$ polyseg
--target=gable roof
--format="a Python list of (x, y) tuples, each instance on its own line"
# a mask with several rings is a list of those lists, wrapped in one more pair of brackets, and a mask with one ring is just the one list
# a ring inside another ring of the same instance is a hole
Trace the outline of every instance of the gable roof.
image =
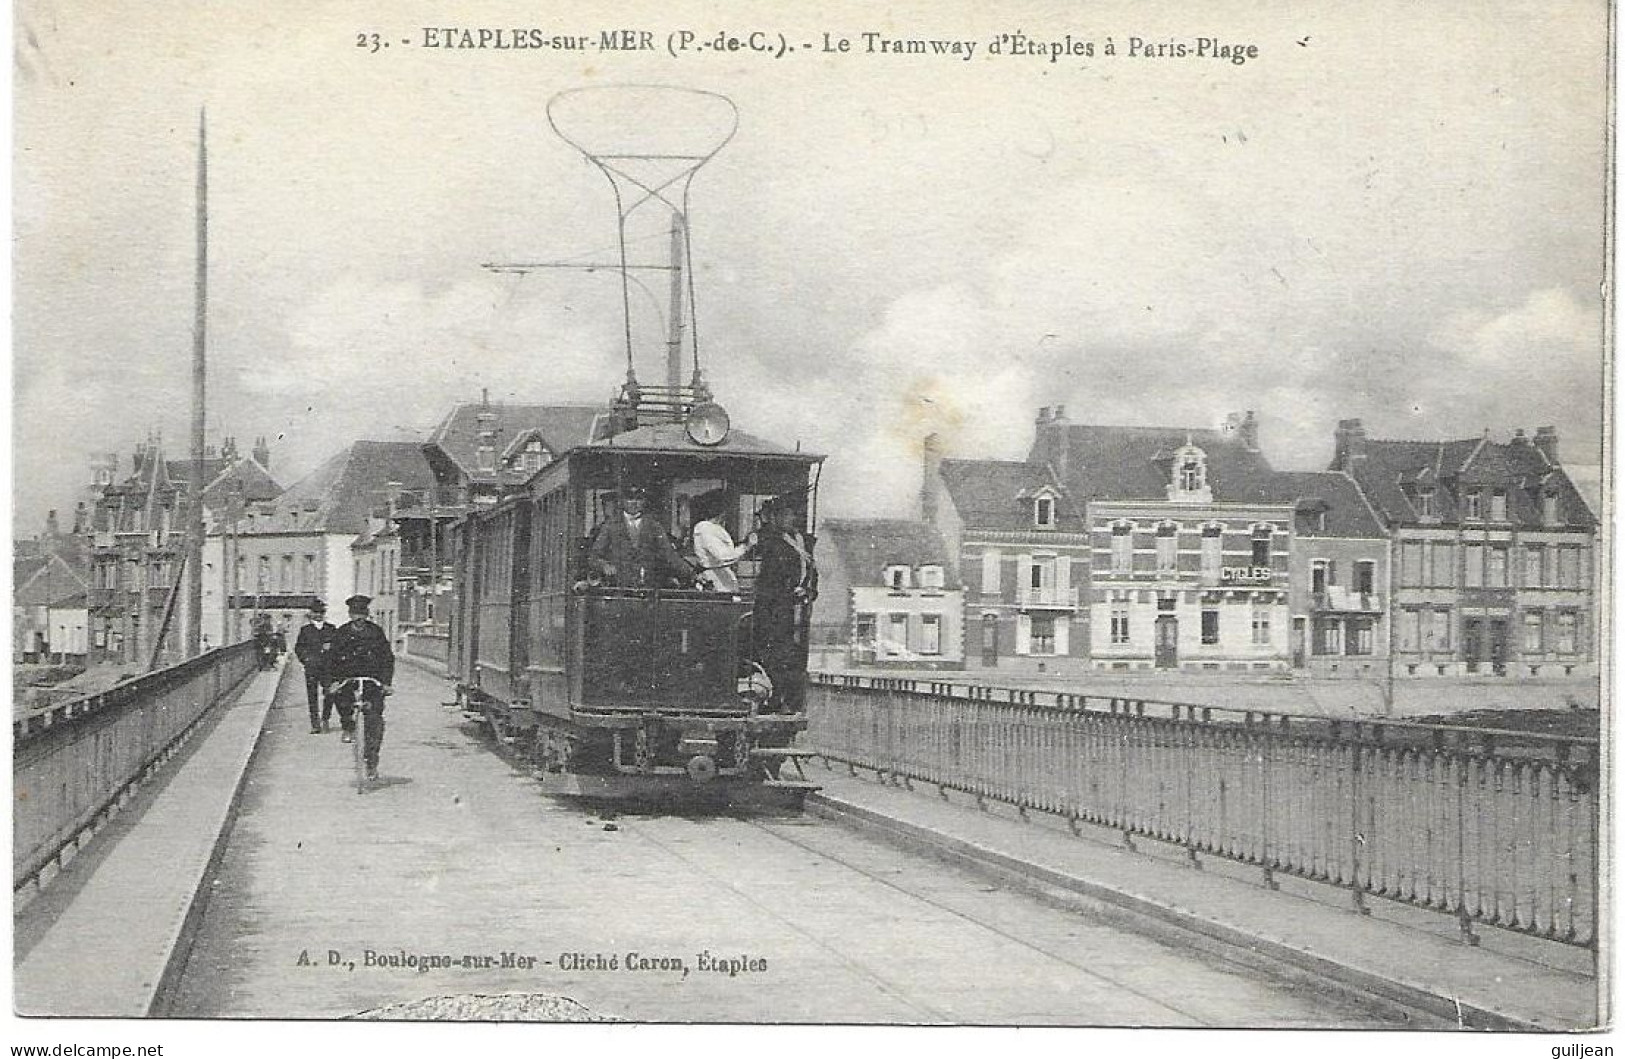
[(1057, 494), (1055, 529), (1068, 532), (1085, 532), (1085, 521), (1071, 503), (1066, 490), (1045, 465), (1021, 461), (942, 459), (939, 473), (948, 497), (966, 528), (1012, 532), (1035, 531), (1032, 508), (1028, 502), (1039, 490), (1047, 487)]
[[(1206, 456), (1207, 479), (1215, 502), (1262, 502), (1276, 499), (1271, 480), (1274, 472), (1263, 455), (1214, 429), (1069, 424), (1066, 428), (1065, 488), (1077, 500), (1166, 500), (1173, 455), (1188, 443), (1201, 448)], [(1036, 462), (1042, 458), (1037, 441), (1028, 458)]]
[[(1381, 524), (1353, 480), (1340, 472), (1276, 472), (1273, 479), (1274, 499), (1296, 505), (1297, 533), (1318, 537), (1381, 538), (1386, 536)], [(1321, 529), (1317, 513), (1324, 511), (1326, 524)]]
[(1460, 522), (1464, 516), (1464, 493), (1482, 489), (1501, 489), (1507, 493), (1507, 522), (1529, 528), (1542, 527), (1541, 497), (1547, 490), (1556, 491), (1565, 525), (1588, 529), (1596, 526), (1595, 516), (1562, 467), (1551, 463), (1535, 444), (1519, 439), (1503, 443), (1484, 437), (1441, 441), (1364, 439), (1360, 456), (1349, 460), (1349, 471), (1383, 519), (1390, 524), (1415, 522), (1421, 517), (1413, 497), (1418, 488), (1433, 489), (1432, 510), (1441, 523)]
[(895, 565), (910, 566), (939, 565), (944, 568), (945, 588), (955, 588), (945, 545), (935, 528), (919, 520), (827, 518), (820, 521), (819, 532), (821, 543), (832, 544), (849, 578), (856, 585), (881, 584), (884, 568)]
[(335, 455), (270, 503), (270, 514), (255, 517), (252, 531), (293, 531), (359, 534), (367, 528), (369, 515), (387, 508), (386, 490), (391, 482), (399, 483), (403, 491), (424, 492), (433, 488), (435, 479), (419, 442), (360, 441)]
[(43, 606), (58, 605), (76, 595), (83, 595), (88, 590), (88, 571), (62, 555), (56, 553), (13, 559), (13, 604), (20, 606)]
[(284, 489), (257, 460), (250, 456), (232, 461), (215, 461), (223, 464), (213, 478), (207, 478), (202, 495), (205, 508), (212, 509), (223, 506), (240, 486), (241, 494), (247, 502), (254, 503), (275, 499)]
[(477, 456), (482, 431), (492, 431), (495, 454), (505, 454), (518, 435), (537, 431), (550, 451), (557, 455), (588, 442), (594, 419), (605, 410), (597, 405), (568, 404), (556, 405), (484, 403), (474, 402), (456, 405), (436, 429), (424, 447), (429, 459), (443, 476), (495, 483), (500, 473), (505, 479), (522, 477), (497, 470), (479, 470)]

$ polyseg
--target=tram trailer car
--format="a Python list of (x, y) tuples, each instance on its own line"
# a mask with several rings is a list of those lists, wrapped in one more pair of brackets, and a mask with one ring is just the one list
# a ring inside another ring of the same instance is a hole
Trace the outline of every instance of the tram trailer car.
[(633, 483), (649, 493), (644, 517), (669, 533), (685, 557), (693, 500), (721, 490), (735, 538), (743, 541), (769, 497), (787, 497), (807, 531), (816, 510), (816, 476), (824, 457), (788, 450), (739, 432), (695, 432), (688, 421), (641, 421), (633, 414), (602, 416), (592, 439), (561, 454), (512, 495), (465, 517), (452, 529), (456, 550), (455, 599), (449, 661), (464, 711), (520, 754), (552, 792), (607, 797), (660, 797), (698, 792), (742, 803), (771, 790), (768, 802), (798, 801), (817, 786), (805, 780), (792, 738), (806, 726), (807, 607), (801, 608), (796, 665), (772, 687), (753, 636), (753, 560), (739, 564), (740, 591), (727, 594), (683, 585), (614, 586), (594, 582), (587, 562), (594, 529), (617, 512), (611, 498)]

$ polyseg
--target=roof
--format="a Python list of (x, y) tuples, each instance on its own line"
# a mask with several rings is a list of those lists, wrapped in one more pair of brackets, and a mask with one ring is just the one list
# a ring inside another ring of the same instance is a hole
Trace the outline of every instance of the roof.
[(976, 529), (1014, 532), (1034, 530), (1033, 511), (1029, 501), (1038, 491), (1047, 487), (1055, 492), (1060, 502), (1056, 506), (1056, 529), (1071, 532), (1084, 532), (1085, 523), (1047, 466), (1021, 461), (943, 459), (940, 465), (940, 473), (945, 490), (965, 526)]
[[(1295, 504), (1297, 508), (1297, 529), (1298, 533), (1320, 537), (1381, 538), (1387, 535), (1354, 481), (1340, 472), (1276, 472), (1273, 479), (1276, 500)], [(1323, 528), (1316, 515), (1324, 511), (1325, 523)]]
[[(1276, 498), (1272, 482), (1274, 472), (1263, 455), (1216, 430), (1161, 427), (1066, 425), (1065, 486), (1076, 500), (1167, 500), (1173, 453), (1191, 443), (1205, 452), (1207, 480), (1215, 502), (1267, 502)], [(1028, 459), (1041, 460), (1037, 442)]]
[(698, 444), (689, 438), (685, 424), (678, 422), (658, 422), (641, 426), (591, 443), (592, 448), (603, 450), (624, 450), (697, 454), (712, 453), (791, 457), (814, 461), (823, 457), (790, 449), (742, 431), (732, 430), (722, 442), (708, 446)]
[(387, 510), (389, 484), (397, 482), (404, 491), (428, 491), (434, 486), (434, 477), (420, 443), (362, 440), (334, 456), (269, 504), (272, 514), (255, 518), (254, 531), (296, 531), (359, 534), (367, 529), (369, 515)]
[[(896, 565), (915, 567), (926, 565), (944, 566), (945, 579), (952, 580), (945, 544), (935, 528), (926, 523), (912, 520), (826, 518), (819, 523), (820, 542), (833, 547), (853, 584), (881, 584), (884, 568)], [(945, 584), (946, 588), (956, 588), (955, 584)]]
[(1448, 524), (1463, 521), (1465, 493), (1485, 489), (1502, 489), (1507, 493), (1507, 522), (1526, 528), (1542, 527), (1541, 497), (1549, 490), (1555, 491), (1567, 525), (1589, 529), (1595, 525), (1595, 516), (1562, 467), (1551, 463), (1537, 446), (1522, 438), (1503, 443), (1481, 438), (1435, 441), (1362, 439), (1362, 456), (1349, 460), (1349, 470), (1375, 508), (1388, 523), (1417, 522), (1420, 516), (1415, 497), (1419, 490), (1432, 489), (1432, 510), (1440, 522)]
[(589, 441), (593, 422), (604, 410), (602, 406), (571, 404), (560, 405), (465, 403), (456, 405), (431, 436), (424, 448), (431, 451), (429, 457), (443, 472), (454, 471), (468, 480), (497, 481), (497, 471), (479, 470), (477, 457), (481, 432), (492, 432), (495, 453), (505, 455), (519, 435), (538, 432), (546, 446), (556, 455)]
[(61, 555), (52, 554), (13, 559), (13, 604), (19, 606), (36, 606), (59, 605), (65, 600), (88, 590), (87, 570), (81, 565)]
[(239, 493), (248, 502), (255, 503), (273, 499), (283, 492), (283, 488), (257, 460), (250, 456), (232, 461), (213, 461), (221, 465), (213, 477), (207, 478), (203, 493), (205, 508), (215, 508), (224, 504), (227, 497)]

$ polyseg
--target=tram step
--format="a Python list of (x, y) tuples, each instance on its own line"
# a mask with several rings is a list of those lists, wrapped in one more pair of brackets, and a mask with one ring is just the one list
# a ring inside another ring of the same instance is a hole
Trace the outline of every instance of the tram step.
[(773, 779), (762, 780), (762, 786), (768, 788), (795, 790), (811, 792), (821, 789), (821, 785), (805, 780)]
[(819, 756), (818, 751), (802, 748), (784, 747), (780, 748), (772, 747), (758, 747), (750, 750), (750, 757), (754, 759), (773, 759), (810, 758)]

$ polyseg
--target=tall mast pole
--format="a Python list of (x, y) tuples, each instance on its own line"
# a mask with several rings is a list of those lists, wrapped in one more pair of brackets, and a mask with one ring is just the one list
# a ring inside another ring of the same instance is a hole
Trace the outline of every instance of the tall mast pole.
[(205, 361), (207, 309), (207, 182), (206, 110), (200, 108), (196, 202), (196, 266), (194, 336), (192, 365), (193, 391), (191, 426), (191, 471), (188, 540), (186, 614), (184, 657), (193, 657), (201, 652), (202, 561), (204, 522), (202, 504), (204, 457), (206, 380)]
[(674, 393), (682, 384), (683, 292), (684, 232), (682, 215), (674, 211), (671, 226), (671, 249), (670, 304), (668, 318), (669, 328), (666, 373), (666, 384)]

